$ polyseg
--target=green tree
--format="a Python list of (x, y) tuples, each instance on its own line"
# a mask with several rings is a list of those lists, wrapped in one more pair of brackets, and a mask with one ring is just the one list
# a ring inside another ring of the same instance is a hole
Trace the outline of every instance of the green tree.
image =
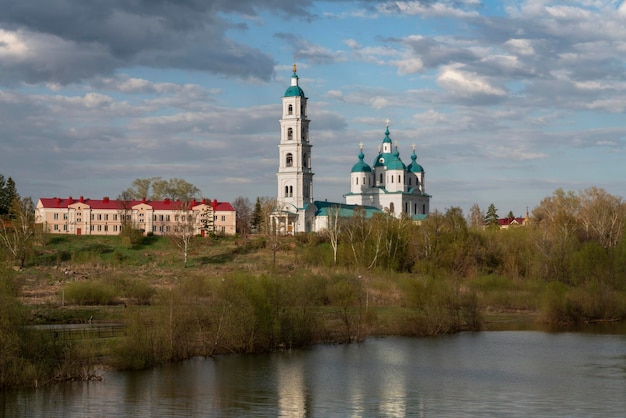
[(486, 224), (488, 228), (499, 228), (499, 220), (496, 207), (493, 203), (491, 203), (487, 210), (487, 212), (485, 216), (485, 224)]
[(133, 181), (132, 186), (125, 191), (128, 195), (137, 200), (144, 198), (152, 200), (160, 200), (169, 199), (173, 201), (189, 201), (200, 196), (200, 189), (183, 179), (177, 178), (172, 178), (168, 180), (164, 180), (160, 177), (151, 177), (153, 178), (136, 179)]
[(17, 192), (15, 183), (11, 177), (5, 180), (4, 176), (0, 173), (0, 216), (7, 215), (10, 211), (12, 203), (15, 198), (19, 196)]
[(262, 207), (261, 198), (257, 196), (251, 221), (251, 227), (253, 231), (258, 233), (260, 231), (262, 220)]

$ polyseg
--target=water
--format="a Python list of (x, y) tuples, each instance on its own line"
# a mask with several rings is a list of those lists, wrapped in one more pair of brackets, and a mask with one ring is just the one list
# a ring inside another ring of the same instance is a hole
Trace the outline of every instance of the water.
[(571, 333), (552, 333), (533, 331), (500, 331), (462, 334), (433, 338), (409, 338), (393, 337), (368, 340), (361, 344), (318, 346), (308, 350), (257, 355), (227, 356), (205, 359), (200, 358), (139, 372), (106, 372), (102, 382), (64, 384), (41, 389), (0, 393), (0, 409), (7, 416), (62, 417), (192, 416), (205, 417), (461, 417), (465, 416), (548, 417), (626, 417), (626, 335)]

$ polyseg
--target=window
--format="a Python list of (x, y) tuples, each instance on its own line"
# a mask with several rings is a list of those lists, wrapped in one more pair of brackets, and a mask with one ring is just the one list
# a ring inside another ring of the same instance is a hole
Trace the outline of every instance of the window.
[(118, 231), (118, 226), (117, 225), (113, 225), (113, 231), (116, 232)]
[(288, 106), (288, 115), (292, 115), (293, 113), (293, 106), (294, 105), (290, 104)]
[(93, 221), (95, 219), (95, 215), (93, 214), (91, 214), (91, 220)]
[(383, 173), (380, 173), (380, 178), (379, 183), (381, 183), (382, 185), (383, 181)]
[(81, 222), (82, 220), (79, 216), (77, 219), (77, 222)]
[(395, 203), (391, 202), (389, 207), (390, 213), (395, 213), (395, 209), (394, 204)]
[(289, 186), (289, 195), (290, 197), (293, 196), (293, 186)]
[(226, 221), (226, 216), (224, 215), (222, 215), (221, 219), (222, 221)]
[(360, 184), (359, 183), (359, 178), (357, 177), (355, 178), (356, 182), (356, 185)]
[(398, 175), (398, 183), (402, 183), (401, 179), (401, 175)]
[(66, 220), (68, 219), (68, 214), (66, 213), (63, 214), (63, 219)]
[(116, 214), (113, 215), (113, 220), (116, 221), (118, 220), (118, 215)]
[(157, 215), (153, 215), (153, 221), (157, 221)]
[(412, 184), (412, 179), (410, 176), (408, 180), (408, 185), (411, 186)]
[(293, 140), (293, 130), (292, 128), (288, 128), (287, 131), (287, 139), (289, 140)]
[(164, 215), (159, 215), (159, 221), (163, 221), (164, 219)]
[(292, 167), (293, 165), (293, 157), (292, 153), (287, 153), (286, 158), (286, 166), (288, 167)]
[(59, 218), (59, 214), (58, 213), (54, 213), (53, 219), (56, 220), (60, 219)]
[(58, 231), (59, 229), (59, 225), (55, 224), (53, 228), (54, 231)]
[(97, 231), (102, 231), (102, 225), (98, 225), (97, 227)]
[(156, 225), (153, 225), (152, 230), (154, 232), (156, 232), (157, 229)]
[(102, 220), (102, 215), (100, 214), (98, 214), (97, 217), (98, 220)]
[(108, 214), (105, 214), (104, 216), (104, 220), (107, 221), (108, 221), (109, 217)]
[(108, 230), (108, 225), (105, 225), (104, 227), (104, 231), (107, 232)]
[(166, 221), (168, 221), (169, 223), (170, 219), (170, 215), (166, 215)]
[(64, 225), (63, 226), (63, 231), (68, 231), (68, 225), (66, 224)]
[(91, 225), (90, 228), (91, 231), (94, 231), (95, 229), (94, 225)]
[(408, 213), (409, 209), (409, 204), (407, 201), (405, 204), (405, 208), (404, 212), (407, 213)]
[(222, 226), (221, 229), (222, 232), (225, 233), (225, 226)]
[(308, 154), (304, 153), (303, 156), (303, 165), (305, 168), (309, 168), (310, 163), (308, 158)]
[(394, 181), (394, 177), (392, 174), (391, 179), (391, 183), (395, 182)]
[(214, 215), (214, 221), (218, 219), (217, 215)]
[(417, 203), (415, 203), (414, 206), (414, 214), (417, 214)]
[(426, 212), (425, 208), (425, 204), (423, 204), (422, 213), (425, 214)]

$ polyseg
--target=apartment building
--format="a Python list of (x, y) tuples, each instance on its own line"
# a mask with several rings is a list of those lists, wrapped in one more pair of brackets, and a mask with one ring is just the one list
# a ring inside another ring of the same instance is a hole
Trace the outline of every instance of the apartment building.
[(88, 235), (117, 235), (127, 226), (143, 230), (144, 234), (165, 235), (173, 233), (180, 229), (182, 225), (191, 225), (195, 234), (202, 235), (212, 232), (218, 234), (233, 235), (236, 231), (236, 213), (230, 202), (206, 201), (193, 201), (185, 203), (168, 199), (157, 201), (146, 200), (128, 201), (105, 198), (98, 200), (81, 197), (77, 199), (71, 198), (40, 198), (37, 203), (35, 213), (36, 223), (41, 224), (44, 231), (53, 234)]

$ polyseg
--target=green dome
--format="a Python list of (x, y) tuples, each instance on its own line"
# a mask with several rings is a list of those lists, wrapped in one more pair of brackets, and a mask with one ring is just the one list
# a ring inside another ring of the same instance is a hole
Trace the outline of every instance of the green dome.
[(305, 97), (304, 91), (298, 86), (290, 86), (286, 91), (284, 96), (287, 97)]
[(417, 157), (414, 150), (413, 153), (411, 157), (412, 163), (408, 166), (408, 170), (409, 172), (418, 173), (424, 172), (424, 170), (422, 166), (415, 161)]
[(366, 163), (362, 160), (364, 160), (364, 155), (362, 151), (359, 154), (359, 162), (356, 163), (353, 167), (351, 171), (352, 173), (359, 172), (366, 172), (371, 173), (372, 171), (371, 167)]
[(391, 161), (387, 166), (387, 170), (403, 170), (406, 168), (402, 161), (398, 158), (397, 154), (394, 154), (394, 158)]

